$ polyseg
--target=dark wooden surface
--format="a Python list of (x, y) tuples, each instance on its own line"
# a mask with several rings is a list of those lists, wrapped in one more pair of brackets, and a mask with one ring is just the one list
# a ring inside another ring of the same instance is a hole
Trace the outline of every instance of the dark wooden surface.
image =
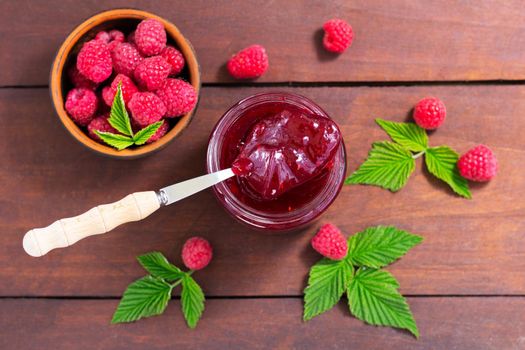
[[(525, 317), (523, 313), (525, 292), (525, 178), (523, 174), (525, 113), (525, 15), (520, 1), (411, 2), (407, 1), (271, 2), (150, 1), (74, 2), (1, 1), (0, 7), (0, 196), (0, 349), (64, 348), (115, 349), (181, 347), (232, 349), (262, 348), (295, 349), (525, 349)], [(367, 154), (371, 141), (388, 138), (374, 123), (375, 117), (406, 121), (415, 102), (427, 94), (442, 97), (448, 109), (448, 121), (429, 137), (432, 145), (448, 144), (461, 152), (480, 142), (492, 146), (500, 162), (500, 174), (490, 184), (473, 186), (473, 201), (458, 198), (422, 169), (421, 159), (406, 188), (396, 194), (372, 187), (345, 187), (334, 204), (316, 225), (294, 234), (271, 236), (257, 233), (233, 221), (207, 191), (158, 212), (143, 222), (125, 225), (107, 235), (91, 238), (38, 259), (26, 256), (21, 247), (22, 235), (30, 228), (44, 226), (59, 218), (79, 214), (95, 205), (113, 201), (133, 191), (154, 189), (203, 173), (208, 134), (223, 112), (234, 102), (253, 93), (279, 90), (292, 91), (311, 97), (341, 125), (347, 147), (349, 172), (354, 170)], [(53, 112), (47, 89), (47, 76), (53, 54), (68, 31), (83, 19), (105, 8), (132, 6), (155, 12), (174, 22), (193, 43), (197, 51), (205, 83), (196, 117), (187, 131), (159, 154), (133, 161), (110, 160), (89, 152), (68, 135)], [(308, 323), (301, 323), (301, 299), (308, 267), (319, 258), (307, 244), (318, 224), (330, 220), (349, 234), (371, 225), (390, 224), (423, 235), (426, 241), (388, 269), (399, 279), (422, 332), (420, 341), (401, 331), (367, 326), (348, 316), (344, 304)], [(143, 273), (133, 257), (157, 249), (180, 264), (179, 251), (184, 240), (195, 233), (209, 238), (216, 250), (212, 265), (195, 276), (211, 298), (198, 329), (190, 331), (183, 324), (176, 300), (164, 316), (130, 325), (110, 326), (108, 322), (124, 288)], [(226, 77), (223, 65), (232, 52), (255, 41), (269, 48), (271, 67), (267, 75), (255, 83), (237, 84)], [(349, 51), (336, 59), (320, 50), (318, 31), (324, 20), (336, 16), (350, 20), (356, 32), (356, 41)]]

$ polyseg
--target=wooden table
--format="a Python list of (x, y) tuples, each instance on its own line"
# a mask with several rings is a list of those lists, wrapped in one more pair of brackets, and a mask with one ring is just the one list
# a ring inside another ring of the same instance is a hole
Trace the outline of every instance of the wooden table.
[[(522, 1), (383, 1), (379, 0), (333, 1), (94, 1), (1, 1), (0, 5), (0, 216), (0, 349), (129, 349), (136, 348), (281, 349), (525, 349), (525, 150), (525, 14)], [(153, 189), (203, 173), (208, 134), (223, 112), (236, 101), (251, 94), (273, 90), (285, 90), (307, 95), (328, 111), (342, 127), (347, 147), (349, 172), (354, 171), (366, 155), (372, 141), (387, 138), (374, 121), (376, 117), (405, 121), (415, 101), (430, 94), (443, 98), (448, 110), (448, 121), (429, 138), (432, 145), (448, 144), (461, 152), (480, 142), (491, 146), (500, 160), (500, 174), (489, 184), (472, 186), (474, 199), (469, 201), (458, 197), (418, 165), (407, 186), (396, 195), (375, 187), (346, 186), (320, 222), (334, 222), (348, 234), (376, 224), (391, 224), (423, 236), (425, 241), (389, 269), (401, 282), (401, 292), (407, 296), (422, 334), (418, 342), (406, 332), (369, 326), (349, 316), (344, 303), (307, 323), (301, 322), (302, 294), (309, 266), (320, 258), (308, 245), (316, 226), (295, 234), (269, 236), (255, 232), (233, 221), (207, 191), (160, 211), (144, 221), (120, 227), (110, 234), (90, 239), (38, 259), (25, 255), (20, 244), (26, 230), (49, 224), (55, 219), (80, 213), (94, 205), (117, 200), (129, 192)], [(53, 55), (68, 32), (82, 20), (99, 11), (116, 7), (135, 7), (156, 13), (174, 22), (196, 47), (204, 81), (199, 109), (188, 131), (158, 154), (131, 162), (108, 159), (87, 151), (64, 131), (51, 107), (48, 89), (48, 74)], [(153, 250), (161, 251), (180, 265), (179, 249), (186, 238), (198, 234), (209, 238), (216, 250), (211, 266), (195, 275), (207, 295), (206, 309), (196, 331), (185, 327), (178, 299), (173, 300), (164, 315), (128, 325), (108, 325), (124, 287), (143, 274), (134, 256)], [(267, 46), (271, 64), (269, 72), (256, 82), (240, 83), (228, 78), (224, 64), (232, 53), (254, 42)], [(320, 48), (322, 22), (337, 15), (350, 21), (357, 35), (351, 50), (336, 58)]]

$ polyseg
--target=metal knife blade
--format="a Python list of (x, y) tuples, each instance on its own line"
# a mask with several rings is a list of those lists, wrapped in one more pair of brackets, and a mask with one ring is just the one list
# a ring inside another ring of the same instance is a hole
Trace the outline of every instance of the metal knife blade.
[(160, 204), (164, 206), (171, 204), (194, 194), (225, 180), (235, 175), (231, 169), (231, 168), (223, 170), (188, 180), (165, 187), (159, 190), (157, 194)]

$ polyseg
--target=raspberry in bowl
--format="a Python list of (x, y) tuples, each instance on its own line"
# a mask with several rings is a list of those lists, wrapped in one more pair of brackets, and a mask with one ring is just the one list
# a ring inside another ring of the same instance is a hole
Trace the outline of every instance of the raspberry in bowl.
[[(200, 86), (200, 71), (194, 51), (190, 43), (173, 24), (156, 15), (143, 11), (131, 9), (117, 9), (100, 13), (86, 20), (70, 33), (58, 51), (52, 66), (50, 78), (50, 90), (54, 107), (62, 123), (75, 139), (96, 152), (118, 158), (135, 158), (149, 154), (162, 148), (175, 138), (189, 125), (198, 101)], [(118, 86), (121, 87), (123, 98), (131, 123), (131, 131), (126, 135), (132, 135), (154, 123), (158, 123), (156, 132), (148, 139), (121, 150), (111, 147), (98, 136), (97, 132), (120, 133), (105, 122)]]
[(307, 98), (296, 94), (281, 92), (254, 95), (242, 100), (233, 106), (224, 114), (215, 127), (210, 137), (207, 153), (207, 171), (212, 172), (231, 167), (237, 176), (215, 186), (214, 191), (219, 201), (234, 218), (252, 227), (269, 231), (287, 231), (300, 228), (312, 222), (324, 212), (335, 199), (340, 191), (344, 181), (346, 170), (346, 157), (343, 139), (337, 126), (323, 109)]

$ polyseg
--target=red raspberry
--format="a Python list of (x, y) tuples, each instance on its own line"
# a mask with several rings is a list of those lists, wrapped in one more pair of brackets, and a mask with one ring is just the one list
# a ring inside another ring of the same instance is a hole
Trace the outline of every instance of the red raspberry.
[(322, 226), (314, 237), (312, 238), (311, 243), (313, 248), (322, 255), (330, 259), (335, 260), (340, 260), (346, 257), (348, 249), (347, 241), (339, 229), (334, 225), (329, 223)]
[(127, 42), (132, 44), (136, 45), (135, 42), (135, 31), (132, 31), (127, 37)]
[(351, 25), (345, 21), (340, 19), (332, 19), (324, 23), (323, 28), (324, 32), (323, 45), (325, 49), (331, 52), (340, 53), (344, 52), (347, 48), (351, 46), (353, 39), (354, 34)]
[(69, 68), (68, 72), (68, 76), (71, 82), (74, 86), (74, 87), (81, 88), (79, 87), (86, 88), (91, 90), (95, 90), (97, 88), (98, 84), (93, 82), (80, 73), (76, 67), (76, 65), (74, 65)]
[(438, 128), (444, 121), (446, 117), (446, 108), (442, 101), (437, 98), (432, 97), (428, 97), (421, 100), (417, 103), (414, 109), (413, 116), (416, 123), (421, 127), (425, 129), (430, 130)]
[(175, 48), (171, 46), (167, 46), (161, 51), (160, 55), (171, 65), (171, 69), (170, 76), (176, 76), (181, 72), (184, 67), (185, 63), (184, 57), (180, 51)]
[(110, 52), (107, 45), (103, 41), (97, 40), (93, 40), (85, 43), (78, 54), (77, 59), (77, 67), (80, 72), (89, 79), (97, 83), (99, 83), (107, 79), (112, 74), (112, 60)]
[(95, 40), (99, 40), (107, 44), (110, 40), (110, 36), (108, 32), (104, 31), (100, 31), (96, 34), (95, 39)]
[(237, 79), (250, 79), (259, 77), (265, 73), (269, 65), (268, 57), (265, 48), (259, 45), (252, 45), (240, 51), (229, 60), (227, 64), (227, 69), (232, 76)]
[(118, 131), (111, 126), (108, 121), (108, 115), (102, 115), (98, 116), (91, 121), (87, 127), (88, 131), (88, 135), (95, 141), (103, 143), (102, 139), (94, 131), (104, 132), (108, 132), (118, 134)]
[(194, 87), (190, 84), (180, 79), (174, 79), (168, 78), (160, 89), (156, 91), (157, 97), (158, 95), (165, 105), (167, 110), (166, 117), (175, 117), (180, 116), (189, 112), (194, 108), (197, 102), (197, 95)]
[(182, 259), (184, 264), (188, 269), (193, 270), (198, 270), (202, 269), (208, 265), (212, 259), (213, 253), (212, 247), (208, 241), (201, 237), (192, 237), (185, 242), (182, 249)]
[(119, 82), (121, 83), (121, 86), (123, 98), (126, 106), (134, 94), (138, 92), (139, 90), (130, 78), (123, 74), (118, 74), (114, 79), (110, 86), (104, 87), (102, 91), (102, 97), (104, 101), (108, 106), (112, 106), (117, 90)]
[(482, 182), (488, 181), (496, 175), (498, 168), (498, 163), (496, 158), (491, 149), (484, 145), (478, 145), (460, 157), (457, 164), (460, 174), (465, 178), (473, 181)]
[(143, 127), (158, 121), (164, 116), (166, 112), (166, 108), (163, 102), (158, 96), (151, 92), (136, 92), (128, 103), (128, 108), (129, 108), (133, 118), (141, 127)]
[(134, 76), (140, 86), (150, 91), (156, 90), (162, 86), (169, 74), (171, 70), (171, 66), (165, 59), (160, 56), (154, 56), (145, 59), (138, 64), (134, 72)]
[(142, 56), (134, 45), (127, 43), (118, 43), (114, 48), (111, 53), (114, 68), (116, 73), (124, 74), (128, 76), (132, 76), (138, 64), (143, 60)]
[(148, 144), (152, 143), (157, 141), (166, 134), (169, 128), (169, 125), (167, 121), (163, 119), (162, 124), (159, 128), (146, 142)]
[(158, 55), (166, 45), (167, 38), (166, 36), (166, 32), (162, 23), (154, 19), (147, 19), (139, 23), (136, 29), (135, 33), (134, 40), (140, 52), (146, 56)]
[(67, 96), (65, 104), (65, 108), (71, 118), (78, 124), (82, 126), (86, 126), (93, 118), (98, 106), (98, 99), (93, 91), (85, 88), (75, 88), (70, 90)]
[(117, 30), (112, 30), (108, 33), (111, 41), (116, 41), (121, 43), (125, 41), (125, 37), (123, 33), (121, 31)]

